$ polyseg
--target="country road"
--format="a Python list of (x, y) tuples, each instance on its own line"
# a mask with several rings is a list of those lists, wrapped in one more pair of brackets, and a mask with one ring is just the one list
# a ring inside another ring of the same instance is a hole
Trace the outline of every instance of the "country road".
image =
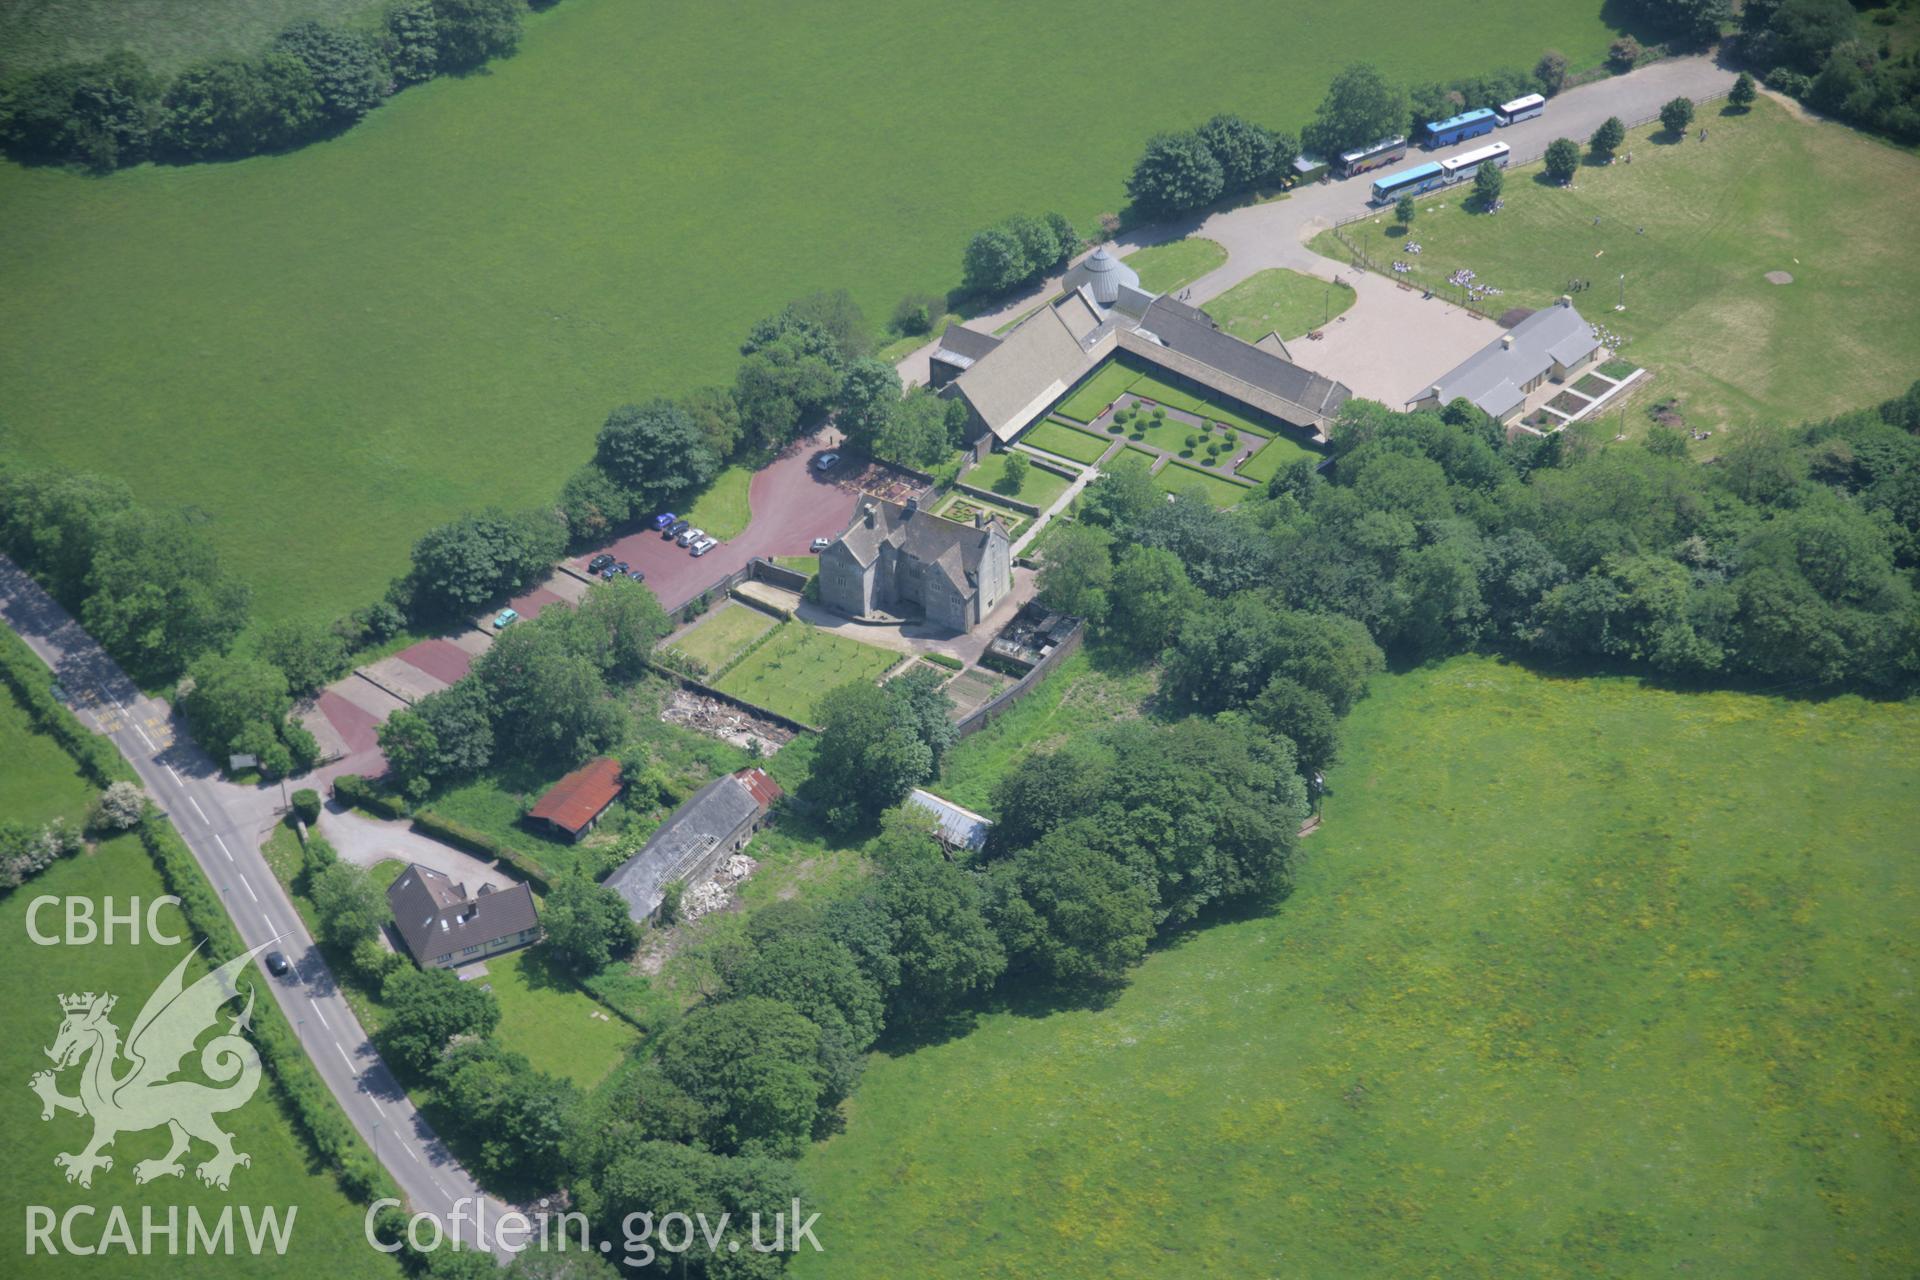
[[(260, 847), (280, 819), (280, 791), (223, 782), (212, 761), (195, 745), (166, 702), (141, 694), (120, 668), (62, 608), (8, 558), (0, 555), (0, 616), (56, 672), (79, 719), (114, 742), (182, 835), (249, 948), (271, 941), (295, 963), (295, 973), (279, 980), (258, 969), (329, 1090), (409, 1200), (409, 1209), (439, 1218), (445, 1230), (471, 1247), (481, 1247), (473, 1222), (451, 1220), (455, 1200), (465, 1200), (469, 1219), (482, 1193), (472, 1177), (457, 1163), (394, 1079), (347, 1003), (312, 938), (261, 854)], [(485, 1213), (493, 1221), (508, 1208), (488, 1197)]]

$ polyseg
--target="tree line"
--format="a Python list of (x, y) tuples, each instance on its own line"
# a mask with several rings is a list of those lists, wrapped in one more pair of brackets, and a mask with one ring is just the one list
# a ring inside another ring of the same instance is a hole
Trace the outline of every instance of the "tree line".
[[(1920, 142), (1920, 59), (1912, 49), (1896, 57), (1885, 27), (1877, 39), (1862, 28), (1859, 14), (1849, 0), (1748, 0), (1740, 14), (1743, 60), (1754, 69), (1763, 69), (1766, 84), (1827, 114), (1906, 143)], [(1875, 13), (1874, 22), (1891, 25), (1895, 16), (1892, 7)]]
[(137, 54), (123, 50), (95, 59), (20, 73), (0, 84), (0, 146), (17, 160), (74, 165), (101, 173), (151, 160), (176, 163), (238, 158), (288, 149), (349, 128), (395, 92), (438, 75), (460, 74), (516, 52), (529, 0), (398, 0), (368, 23), (305, 19), (286, 27), (263, 50), (250, 56), (220, 56), (192, 64), (168, 79), (152, 71)]
[[(1737, 432), (1711, 466), (1692, 462), (1682, 433), (1656, 424), (1639, 445), (1602, 448), (1597, 427), (1514, 438), (1463, 400), (1436, 412), (1397, 413), (1373, 402), (1350, 401), (1332, 428), (1332, 457), (1324, 473), (1309, 459), (1292, 464), (1232, 513), (1218, 512), (1191, 494), (1169, 505), (1138, 476), (1115, 472), (1089, 486), (1080, 523), (1050, 545), (1040, 595), (1112, 625), (1117, 639), (1159, 653), (1171, 695), (1213, 710), (1256, 707), (1276, 664), (1303, 650), (1288, 610), (1338, 618), (1406, 662), (1482, 648), (1587, 668), (1629, 665), (1671, 680), (1810, 690), (1852, 688), (1899, 697), (1920, 679), (1920, 616), (1913, 589), (1920, 552), (1920, 383), (1905, 395), (1874, 408), (1791, 429), (1756, 427)], [(1156, 580), (1159, 603), (1126, 601), (1113, 584), (1125, 574), (1129, 585)], [(1336, 687), (1316, 687), (1335, 716), (1345, 712)], [(1150, 567), (1144, 558), (1159, 549), (1173, 554)]]

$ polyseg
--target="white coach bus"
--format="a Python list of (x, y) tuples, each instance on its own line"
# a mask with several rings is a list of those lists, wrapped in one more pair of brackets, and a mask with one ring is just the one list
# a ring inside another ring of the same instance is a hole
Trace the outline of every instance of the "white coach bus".
[(1507, 144), (1497, 142), (1439, 162), (1447, 185), (1472, 179), (1479, 168), (1485, 163), (1504, 169), (1508, 164), (1511, 150)]
[(1532, 94), (1510, 101), (1495, 108), (1495, 117), (1499, 126), (1504, 127), (1544, 114), (1545, 98), (1538, 94)]

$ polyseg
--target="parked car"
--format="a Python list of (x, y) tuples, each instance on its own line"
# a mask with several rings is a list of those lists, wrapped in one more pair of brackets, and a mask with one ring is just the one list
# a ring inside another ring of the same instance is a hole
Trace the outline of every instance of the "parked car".
[(291, 971), (291, 964), (284, 954), (276, 950), (268, 952), (264, 958), (265, 965), (270, 974), (276, 977), (283, 977)]
[(635, 582), (640, 583), (644, 583), (646, 579), (645, 572), (635, 569), (627, 572), (626, 577)]
[(821, 553), (832, 545), (833, 539), (825, 537), (815, 537), (810, 544), (810, 552), (816, 554)]
[(691, 546), (694, 542), (706, 536), (704, 530), (690, 527), (676, 535), (675, 542), (684, 547)]
[(695, 557), (702, 556), (720, 544), (718, 539), (708, 536), (700, 539), (690, 545), (691, 554)]
[(673, 512), (663, 512), (653, 517), (652, 526), (655, 530), (663, 530), (673, 525), (677, 518)]
[(599, 573), (614, 562), (614, 556), (604, 552), (594, 556), (588, 563), (587, 572), (595, 574)]
[(675, 540), (682, 533), (691, 526), (689, 521), (682, 519), (678, 519), (662, 530), (662, 538), (666, 540)]
[(493, 624), (497, 630), (503, 629), (517, 621), (520, 616), (514, 608), (507, 608), (500, 611), (493, 620)]
[(610, 563), (601, 570), (601, 577), (608, 580), (626, 573), (631, 566), (623, 560)]
[(832, 469), (840, 459), (840, 455), (836, 452), (827, 452), (818, 455), (813, 459), (811, 465), (815, 471), (823, 473)]

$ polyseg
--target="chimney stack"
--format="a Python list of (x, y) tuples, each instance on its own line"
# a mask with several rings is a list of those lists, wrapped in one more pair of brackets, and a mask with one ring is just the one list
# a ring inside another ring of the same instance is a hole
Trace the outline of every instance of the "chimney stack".
[(976, 508), (974, 515), (974, 524), (976, 529), (984, 529), (986, 525), (986, 517), (984, 512)]
[(862, 505), (862, 513), (865, 526), (871, 529), (875, 524), (875, 508), (873, 504), (869, 502)]
[(1502, 335), (1501, 342), (1503, 350), (1511, 350), (1513, 347), (1513, 338), (1511, 334)]
[(1567, 308), (1571, 308), (1571, 297), (1568, 295), (1560, 295), (1556, 300), (1556, 305)]

